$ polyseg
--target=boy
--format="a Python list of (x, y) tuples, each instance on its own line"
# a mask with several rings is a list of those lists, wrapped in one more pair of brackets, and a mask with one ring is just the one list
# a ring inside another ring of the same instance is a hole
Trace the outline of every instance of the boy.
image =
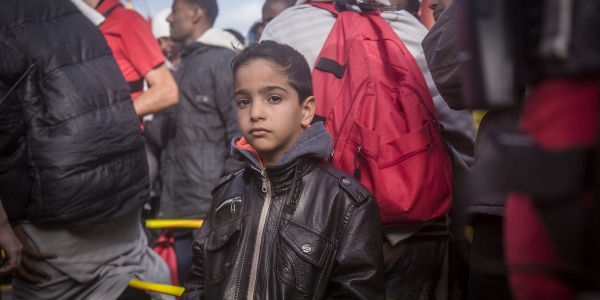
[(246, 168), (221, 180), (214, 189), (211, 211), (192, 247), (193, 266), (186, 279), (184, 299), (384, 299), (383, 281), (382, 240), (378, 205), (372, 195), (356, 181), (324, 161), (331, 153), (332, 140), (320, 122), (309, 127), (315, 108), (310, 69), (303, 56), (290, 47), (269, 40), (246, 47), (232, 62), (238, 119), (244, 137), (232, 141), (232, 157), (246, 162)]

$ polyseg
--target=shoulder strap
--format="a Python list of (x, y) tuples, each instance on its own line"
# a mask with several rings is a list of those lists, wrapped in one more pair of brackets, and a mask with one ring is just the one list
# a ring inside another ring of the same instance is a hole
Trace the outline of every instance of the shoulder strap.
[(103, 15), (106, 19), (115, 9), (119, 7), (123, 7), (123, 5), (119, 3), (120, 4), (116, 4), (111, 7), (106, 11), (103, 14)]
[(144, 90), (144, 79), (143, 77), (139, 79), (132, 81), (128, 81), (127, 83), (129, 86), (131, 94), (132, 93), (140, 92)]

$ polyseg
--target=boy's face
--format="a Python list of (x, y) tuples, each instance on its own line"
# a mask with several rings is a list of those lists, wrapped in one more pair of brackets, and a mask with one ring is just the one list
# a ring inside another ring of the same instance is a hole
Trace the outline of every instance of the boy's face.
[(300, 105), (298, 93), (293, 87), (289, 85), (287, 76), (283, 73), (277, 65), (264, 59), (255, 59), (240, 67), (234, 75), (235, 100), (237, 107), (238, 119), (243, 136), (250, 145), (257, 150), (265, 166), (272, 165), (285, 153), (301, 134), (304, 127), (309, 125), (314, 114), (315, 106), (314, 97), (309, 97)]

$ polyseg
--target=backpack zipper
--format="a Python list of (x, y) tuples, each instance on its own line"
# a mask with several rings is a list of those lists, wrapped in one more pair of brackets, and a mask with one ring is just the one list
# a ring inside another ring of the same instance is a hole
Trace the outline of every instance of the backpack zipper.
[(256, 285), (257, 280), (261, 246), (264, 235), (266, 220), (269, 213), (270, 205), (272, 199), (271, 190), (271, 186), (266, 173), (265, 169), (259, 170), (253, 166), (252, 168), (260, 172), (262, 179), (262, 190), (265, 194), (265, 200), (261, 212), (257, 233), (256, 242), (254, 248), (252, 259), (250, 274), (250, 278), (247, 295), (246, 299), (250, 300), (254, 300), (254, 292)]
[[(366, 84), (373, 80), (369, 77), (366, 78), (361, 81), (356, 90), (361, 91)], [(358, 105), (358, 107), (359, 111), (364, 101), (364, 97), (362, 97), (360, 102), (358, 103), (354, 103), (350, 109), (348, 113), (348, 114), (351, 113), (353, 108), (354, 108), (354, 105)], [(346, 114), (342, 126), (339, 128), (344, 128), (347, 124), (349, 118), (348, 118)], [(335, 141), (334, 139), (334, 144), (333, 149), (335, 150), (337, 147), (339, 140), (340, 139), (336, 139)], [(334, 151), (333, 150), (330, 159), (330, 163), (333, 164), (334, 155)], [(355, 99), (356, 97), (356, 93), (355, 95), (351, 95), (351, 99)]]
[(380, 169), (384, 169), (395, 165), (414, 157), (420, 154), (427, 152), (431, 146), (431, 144), (428, 144), (428, 145), (418, 150), (412, 152), (399, 158), (392, 161), (381, 164), (379, 166)]
[[(441, 130), (440, 126), (441, 126), (437, 120), (429, 109), (424, 100), (424, 99), (417, 89), (410, 85), (406, 83), (399, 83), (400, 86), (403, 86), (409, 89), (415, 93), (421, 102), (424, 106), (426, 111), (427, 111), (430, 118), (433, 123), (438, 130)], [(435, 105), (436, 104), (432, 103), (434, 105), (434, 109), (435, 109)], [(433, 98), (432, 101), (433, 102)]]

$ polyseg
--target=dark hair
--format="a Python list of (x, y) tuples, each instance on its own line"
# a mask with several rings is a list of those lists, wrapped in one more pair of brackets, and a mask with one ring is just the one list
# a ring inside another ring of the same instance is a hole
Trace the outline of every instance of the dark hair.
[(217, 1), (215, 0), (185, 0), (188, 4), (193, 5), (199, 6), (204, 12), (208, 19), (212, 27), (213, 24), (214, 25), (216, 18), (218, 14), (218, 8)]
[(312, 84), (312, 80), (310, 68), (304, 56), (290, 46), (267, 40), (254, 44), (250, 45), (238, 53), (232, 62), (232, 68), (234, 75), (240, 67), (247, 64), (256, 59), (265, 59), (281, 67), (281, 71), (287, 76), (289, 84), (297, 91), (301, 104), (307, 98), (313, 95)]
[(230, 28), (225, 29), (223, 30), (226, 31), (230, 33), (235, 36), (238, 41), (243, 45), (245, 44), (245, 39), (243, 35), (238, 31), (234, 29)]

